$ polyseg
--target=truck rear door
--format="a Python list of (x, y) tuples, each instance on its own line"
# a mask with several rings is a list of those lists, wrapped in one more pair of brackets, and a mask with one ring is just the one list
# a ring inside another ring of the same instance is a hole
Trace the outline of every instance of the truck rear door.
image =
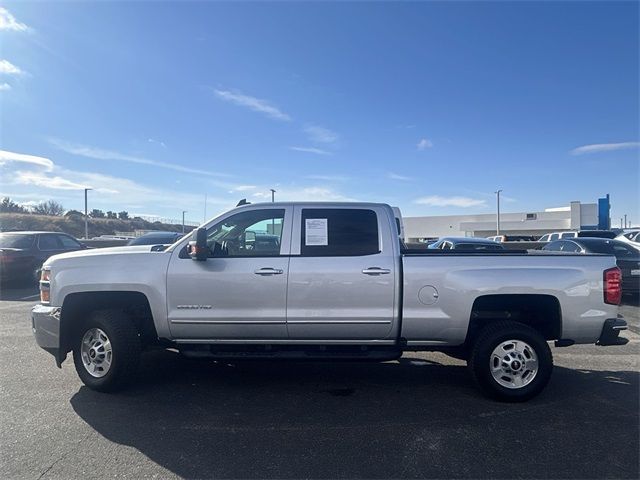
[(399, 258), (392, 244), (397, 237), (392, 215), (379, 205), (367, 208), (312, 206), (295, 207), (287, 297), (287, 327), (290, 339), (304, 339), (312, 341), (333, 340), (341, 342), (356, 341), (369, 341), (393, 344), (397, 330), (397, 299), (399, 277), (397, 262)]

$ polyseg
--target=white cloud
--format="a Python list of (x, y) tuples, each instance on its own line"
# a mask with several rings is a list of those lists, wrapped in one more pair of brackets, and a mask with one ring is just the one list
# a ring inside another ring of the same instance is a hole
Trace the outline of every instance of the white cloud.
[(33, 155), (23, 154), (1, 150), (0, 151), (0, 165), (6, 164), (10, 162), (17, 162), (26, 163), (43, 167), (48, 171), (52, 171), (54, 164), (50, 159)]
[(156, 144), (166, 149), (167, 148), (165, 143), (161, 141), (151, 138), (149, 138), (147, 143)]
[(394, 180), (407, 181), (413, 180), (411, 179), (413, 178), (402, 175), (391, 172), (389, 173), (388, 173), (387, 177)]
[(6, 9), (0, 6), (0, 31), (3, 30), (15, 31), (19, 32), (28, 31), (29, 27), (25, 24), (17, 21), (15, 17)]
[(593, 144), (577, 147), (569, 152), (573, 155), (577, 155), (593, 153), (614, 151), (627, 149), (631, 149), (640, 147), (640, 142), (623, 142), (619, 143)]
[[(77, 208), (82, 201), (82, 188), (93, 188), (91, 203), (97, 208), (116, 210), (122, 209), (129, 210), (147, 208), (162, 212), (181, 209), (196, 212), (203, 208), (203, 196), (199, 194), (178, 192), (161, 188), (149, 187), (132, 180), (98, 173), (77, 171), (61, 168), (48, 159), (31, 155), (0, 151), (0, 164), (3, 169), (2, 174), (3, 186), (13, 186), (12, 192), (5, 195), (27, 201), (40, 201), (53, 198), (71, 208)], [(234, 201), (227, 198), (207, 196), (207, 205), (226, 209), (235, 205)], [(247, 189), (248, 185), (238, 186)]]
[(0, 62), (0, 74), (13, 75), (21, 75), (25, 73), (24, 71), (7, 60), (3, 59)]
[[(284, 187), (276, 188), (275, 197), (276, 201), (354, 201), (354, 199), (344, 195), (330, 188), (315, 186), (310, 186), (306, 187)], [(271, 197), (271, 192), (267, 189), (254, 193), (253, 197), (270, 201)]]
[(431, 140), (424, 138), (423, 138), (418, 142), (417, 147), (417, 149), (422, 151), (423, 150), (433, 147), (433, 144)]
[(316, 125), (308, 125), (303, 129), (307, 134), (309, 138), (312, 142), (321, 143), (335, 143), (339, 139), (339, 135), (335, 132), (323, 127)]
[(0, 91), (7, 91), (11, 90), (11, 85), (7, 84), (9, 83), (3, 82), (5, 83), (0, 84)]
[(458, 196), (446, 197), (435, 195), (433, 196), (422, 197), (415, 200), (414, 203), (424, 205), (439, 207), (460, 207), (464, 208), (473, 207), (486, 207), (486, 200)]
[(220, 173), (194, 168), (172, 163), (153, 160), (94, 147), (79, 144), (75, 144), (54, 138), (50, 138), (49, 143), (63, 151), (75, 155), (100, 160), (106, 160), (121, 161), (152, 166), (187, 173), (217, 177), (227, 177), (228, 175)]
[(330, 155), (331, 153), (325, 150), (313, 147), (302, 147), (290, 146), (289, 149), (295, 151), (310, 153), (321, 155)]
[(82, 190), (85, 188), (92, 188), (85, 184), (80, 184), (59, 176), (49, 176), (39, 172), (17, 171), (14, 178), (16, 184), (29, 185), (33, 185), (50, 189), (59, 190)]
[(237, 91), (221, 90), (215, 89), (214, 94), (221, 99), (240, 106), (245, 107), (257, 112), (262, 113), (274, 119), (285, 121), (291, 121), (291, 117), (277, 108), (267, 101), (262, 99), (245, 95)]
[(257, 187), (253, 185), (239, 185), (232, 188), (232, 191), (239, 192), (247, 191), (256, 189)]
[(307, 175), (303, 178), (314, 180), (318, 180), (332, 182), (344, 182), (349, 180), (349, 177), (348, 177), (344, 175), (317, 175), (313, 174), (315, 175)]

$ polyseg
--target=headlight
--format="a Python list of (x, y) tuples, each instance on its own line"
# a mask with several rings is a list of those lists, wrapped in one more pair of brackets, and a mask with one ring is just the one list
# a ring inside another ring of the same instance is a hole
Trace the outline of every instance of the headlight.
[(40, 299), (41, 303), (49, 303), (50, 299), (50, 278), (51, 272), (49, 268), (44, 268), (41, 270), (40, 283), (39, 281), (40, 291)]
[(50, 275), (51, 273), (50, 268), (44, 267), (43, 268), (41, 271), (40, 281), (49, 282), (50, 280)]

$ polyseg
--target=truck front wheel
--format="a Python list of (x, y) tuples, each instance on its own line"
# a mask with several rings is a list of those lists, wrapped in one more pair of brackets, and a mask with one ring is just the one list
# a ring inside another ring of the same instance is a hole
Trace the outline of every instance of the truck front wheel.
[(469, 359), (469, 367), (476, 382), (483, 391), (491, 397), (502, 401), (515, 402), (526, 401), (540, 393), (548, 383), (553, 367), (553, 361), (550, 349), (544, 337), (534, 329), (526, 325), (515, 322), (507, 321), (492, 323), (485, 327), (479, 334)]
[(94, 311), (90, 316), (76, 331), (74, 336), (73, 357), (76, 370), (83, 383), (91, 389), (103, 392), (113, 392), (121, 389), (129, 383), (136, 374), (141, 350), (139, 334), (134, 324), (123, 312), (115, 310)]

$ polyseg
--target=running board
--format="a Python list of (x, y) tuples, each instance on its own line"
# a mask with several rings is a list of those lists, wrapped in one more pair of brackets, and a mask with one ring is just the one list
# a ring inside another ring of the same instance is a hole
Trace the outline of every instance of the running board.
[(384, 347), (352, 346), (307, 346), (303, 347), (299, 345), (224, 345), (181, 344), (178, 349), (185, 357), (198, 358), (247, 360), (268, 359), (299, 360), (320, 360), (329, 361), (333, 360), (342, 361), (348, 360), (367, 361), (389, 361), (399, 359), (402, 355), (402, 351), (396, 348)]

